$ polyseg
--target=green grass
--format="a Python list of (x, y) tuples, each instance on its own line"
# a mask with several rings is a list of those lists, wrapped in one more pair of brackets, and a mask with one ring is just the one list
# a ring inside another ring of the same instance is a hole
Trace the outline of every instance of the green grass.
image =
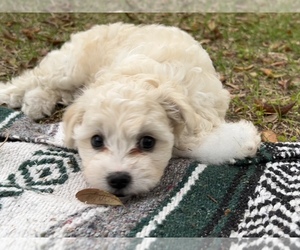
[[(300, 137), (300, 50), (300, 14), (204, 14), (176, 13), (138, 14), (134, 13), (102, 14), (6, 14), (0, 14), (1, 35), (0, 40), (0, 80), (5, 81), (18, 74), (26, 68), (32, 68), (50, 50), (58, 47), (69, 38), (71, 33), (86, 29), (93, 25), (120, 21), (140, 24), (159, 23), (178, 26), (193, 35), (209, 53), (220, 76), (225, 86), (232, 95), (231, 105), (226, 118), (233, 121), (244, 119), (253, 121), (261, 130), (270, 129), (274, 131), (282, 141), (299, 141)], [(285, 105), (292, 102), (296, 102), (295, 106), (284, 116), (268, 114), (257, 104), (257, 100), (264, 101), (270, 104), (276, 104)], [(61, 112), (59, 108), (55, 115), (41, 122), (53, 122), (61, 119)], [(287, 82), (286, 88), (281, 87)]]

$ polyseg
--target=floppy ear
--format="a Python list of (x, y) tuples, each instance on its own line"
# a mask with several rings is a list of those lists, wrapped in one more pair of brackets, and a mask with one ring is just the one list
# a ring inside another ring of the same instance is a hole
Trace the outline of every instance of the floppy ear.
[(180, 134), (185, 127), (188, 132), (192, 134), (196, 132), (198, 122), (197, 115), (194, 110), (188, 102), (187, 97), (179, 93), (177, 93), (171, 90), (172, 91), (161, 91), (157, 97), (159, 102), (166, 112), (168, 117), (169, 118), (174, 129), (174, 134)]
[(81, 107), (83, 106), (78, 104), (80, 103), (74, 103), (68, 107), (65, 112), (63, 116), (63, 120), (64, 136), (65, 136), (64, 141), (65, 146), (71, 148), (76, 148), (75, 142), (73, 137), (74, 133), (74, 129), (76, 125), (81, 124), (84, 112), (84, 111)]

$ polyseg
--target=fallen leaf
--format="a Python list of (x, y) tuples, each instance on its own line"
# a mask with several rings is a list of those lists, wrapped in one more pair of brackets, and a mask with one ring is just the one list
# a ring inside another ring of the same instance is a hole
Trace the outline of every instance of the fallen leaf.
[(248, 65), (250, 66), (243, 67), (235, 66), (234, 69), (238, 71), (246, 71), (250, 70), (254, 68), (254, 65)]
[(266, 75), (269, 77), (272, 77), (273, 75), (273, 71), (271, 69), (261, 68), (260, 70)]
[(116, 196), (110, 193), (99, 189), (92, 188), (88, 188), (80, 191), (76, 193), (76, 198), (82, 202), (86, 203), (87, 204), (105, 205), (118, 206), (122, 206), (123, 204), (120, 199)]
[(282, 42), (277, 42), (272, 44), (268, 47), (272, 50), (275, 50), (282, 46)]
[(289, 87), (291, 84), (291, 79), (287, 79), (289, 80), (282, 80), (278, 81), (279, 85), (281, 86), (284, 91), (286, 91)]
[(234, 89), (239, 90), (240, 88), (236, 85), (232, 84), (228, 82), (223, 83), (227, 86), (228, 86)]
[(231, 213), (231, 210), (230, 209), (226, 209), (224, 212), (224, 215), (227, 216)]
[(271, 59), (278, 61), (286, 61), (286, 63), (288, 59), (285, 53), (279, 53), (273, 52), (269, 52), (268, 55)]
[(278, 120), (278, 114), (276, 113), (274, 114), (268, 115), (263, 118), (264, 120), (264, 122), (269, 123), (273, 123)]
[(211, 43), (211, 40), (209, 39), (204, 39), (200, 41), (200, 43), (201, 45), (205, 45)]
[(287, 62), (285, 61), (278, 61), (280, 62), (275, 62), (270, 65), (275, 67), (276, 66), (283, 66), (287, 64)]
[(276, 113), (280, 115), (284, 115), (288, 113), (294, 106), (296, 103), (297, 102), (293, 102), (283, 106), (281, 105), (275, 104), (271, 104), (265, 103), (261, 101), (257, 100), (256, 103), (260, 108), (268, 114), (272, 114)]
[(255, 72), (250, 72), (249, 74), (253, 77), (257, 77), (258, 74)]
[(280, 78), (286, 75), (284, 74), (274, 74), (272, 70), (271, 69), (261, 68), (260, 70), (267, 76), (270, 78)]
[(13, 35), (10, 31), (3, 29), (2, 33), (4, 38), (5, 38), (9, 40), (14, 41), (14, 42), (20, 40), (18, 38)]
[(265, 130), (261, 132), (261, 138), (263, 142), (270, 142), (274, 143), (278, 142), (277, 135), (271, 130)]
[(40, 28), (30, 28), (26, 29), (22, 29), (23, 36), (24, 34), (29, 40), (33, 40), (35, 38), (35, 34), (39, 32), (40, 30)]
[(214, 31), (216, 29), (216, 25), (215, 21), (212, 20), (208, 22), (208, 27), (210, 31)]

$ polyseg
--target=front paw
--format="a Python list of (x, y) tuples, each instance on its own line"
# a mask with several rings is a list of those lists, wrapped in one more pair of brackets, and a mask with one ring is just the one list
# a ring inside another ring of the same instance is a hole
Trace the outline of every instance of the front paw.
[(250, 122), (248, 122), (244, 120), (241, 121), (236, 124), (239, 126), (238, 132), (239, 131), (235, 137), (235, 138), (241, 146), (241, 156), (236, 159), (241, 159), (247, 157), (251, 157), (255, 156), (260, 146), (261, 141), (261, 137), (255, 126)]
[(54, 109), (57, 102), (57, 97), (54, 93), (54, 92), (47, 91), (37, 88), (35, 88), (25, 94), (22, 107), (22, 112), (31, 118), (35, 120), (38, 120), (45, 117), (46, 116), (50, 116), (52, 113)]

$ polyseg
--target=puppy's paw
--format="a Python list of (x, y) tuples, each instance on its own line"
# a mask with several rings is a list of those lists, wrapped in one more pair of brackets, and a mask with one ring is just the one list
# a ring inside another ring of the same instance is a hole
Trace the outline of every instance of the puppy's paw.
[(21, 107), (23, 99), (24, 93), (24, 91), (13, 85), (9, 84), (5, 84), (0, 82), (0, 105), (4, 104), (11, 108), (17, 108)]
[(260, 145), (261, 140), (258, 131), (252, 123), (243, 120), (236, 123), (226, 123), (222, 124), (209, 134), (202, 139), (202, 141), (198, 147), (192, 150), (192, 153), (194, 157), (204, 163), (209, 164), (215, 164), (217, 165), (225, 163), (233, 163), (239, 159), (243, 159), (247, 157), (253, 157), (256, 153)]
[(237, 159), (241, 159), (247, 157), (252, 157), (256, 154), (261, 142), (261, 137), (255, 126), (250, 122), (243, 120), (241, 120), (241, 121), (237, 123), (233, 123), (236, 128), (234, 132), (234, 138), (236, 141), (240, 146), (241, 152), (240, 150), (241, 156), (235, 158)]
[(35, 120), (37, 120), (51, 115), (54, 109), (58, 99), (58, 97), (59, 96), (55, 95), (55, 92), (51, 91), (46, 92), (46, 91), (39, 88), (35, 88), (25, 94), (23, 103), (22, 108), (22, 112), (31, 118)]

